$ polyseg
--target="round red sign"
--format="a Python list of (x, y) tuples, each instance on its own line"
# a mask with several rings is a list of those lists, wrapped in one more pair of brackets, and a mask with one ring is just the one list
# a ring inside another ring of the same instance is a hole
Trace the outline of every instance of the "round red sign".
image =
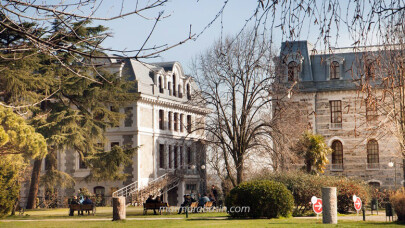
[(312, 206), (315, 213), (318, 214), (322, 213), (322, 199), (319, 199), (319, 197), (316, 201), (316, 203), (313, 203)]
[(354, 202), (354, 206), (357, 211), (361, 210), (362, 206), (362, 202), (360, 198), (358, 197), (357, 196)]

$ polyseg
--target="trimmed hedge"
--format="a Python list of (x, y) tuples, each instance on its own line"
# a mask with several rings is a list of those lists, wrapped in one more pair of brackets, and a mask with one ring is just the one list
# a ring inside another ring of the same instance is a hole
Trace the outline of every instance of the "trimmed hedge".
[(351, 210), (354, 210), (353, 201), (352, 199), (353, 195), (360, 197), (364, 206), (370, 201), (370, 187), (363, 181), (344, 177), (324, 176), (311, 175), (303, 172), (286, 172), (284, 173), (271, 173), (263, 174), (256, 179), (264, 179), (271, 180), (283, 183), (292, 193), (295, 204), (294, 215), (301, 215), (308, 211), (313, 210), (310, 203), (312, 195), (321, 198), (321, 187), (337, 187), (338, 201), (338, 213), (347, 213)]
[[(228, 213), (233, 217), (245, 217), (258, 218), (262, 217), (271, 218), (286, 217), (290, 216), (294, 205), (294, 200), (290, 191), (282, 184), (278, 182), (267, 180), (259, 180), (255, 181), (245, 182), (232, 189), (226, 199), (226, 205), (228, 209)], [(233, 207), (249, 207), (249, 211), (240, 212), (236, 213), (229, 210)]]

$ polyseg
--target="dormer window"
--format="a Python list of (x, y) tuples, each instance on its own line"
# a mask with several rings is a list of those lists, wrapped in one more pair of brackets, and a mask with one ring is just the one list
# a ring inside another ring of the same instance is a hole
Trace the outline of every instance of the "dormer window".
[(159, 92), (162, 93), (164, 92), (163, 89), (162, 77), (159, 77), (158, 82)]
[(344, 63), (345, 59), (341, 56), (337, 55), (334, 55), (326, 59), (327, 69), (327, 74), (326, 80), (339, 80), (343, 79), (342, 71), (343, 73), (344, 71)]
[(339, 79), (340, 77), (340, 67), (339, 62), (335, 61), (333, 61), (332, 63), (331, 61), (330, 68), (330, 77), (331, 81), (333, 79)]
[(173, 96), (176, 96), (176, 77), (174, 73), (172, 78), (173, 80), (172, 79), (173, 82)]
[(298, 65), (295, 61), (292, 61), (288, 63), (288, 81), (294, 81), (298, 79), (298, 71), (299, 73), (298, 68), (299, 66)]
[(191, 95), (190, 86), (188, 83), (186, 87), (187, 99), (190, 100), (191, 100)]

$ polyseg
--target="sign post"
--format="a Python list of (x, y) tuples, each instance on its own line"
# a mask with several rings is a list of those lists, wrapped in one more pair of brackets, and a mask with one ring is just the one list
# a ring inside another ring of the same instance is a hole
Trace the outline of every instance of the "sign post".
[(311, 199), (312, 206), (313, 210), (317, 215), (317, 219), (319, 215), (320, 214), (322, 213), (322, 199), (320, 199), (315, 196), (314, 195)]
[(362, 207), (362, 202), (359, 196), (358, 198), (356, 195), (353, 195), (353, 198), (354, 206), (357, 212), (357, 216)]

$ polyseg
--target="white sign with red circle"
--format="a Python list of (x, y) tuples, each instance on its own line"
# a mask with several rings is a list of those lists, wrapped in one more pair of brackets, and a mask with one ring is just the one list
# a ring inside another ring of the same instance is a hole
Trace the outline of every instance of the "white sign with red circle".
[(353, 195), (353, 200), (355, 209), (358, 211), (360, 211), (362, 207), (362, 202), (359, 196), (358, 198), (356, 195)]
[(314, 195), (311, 199), (312, 206), (313, 210), (316, 214), (318, 214), (322, 213), (322, 199), (320, 199), (315, 196)]

